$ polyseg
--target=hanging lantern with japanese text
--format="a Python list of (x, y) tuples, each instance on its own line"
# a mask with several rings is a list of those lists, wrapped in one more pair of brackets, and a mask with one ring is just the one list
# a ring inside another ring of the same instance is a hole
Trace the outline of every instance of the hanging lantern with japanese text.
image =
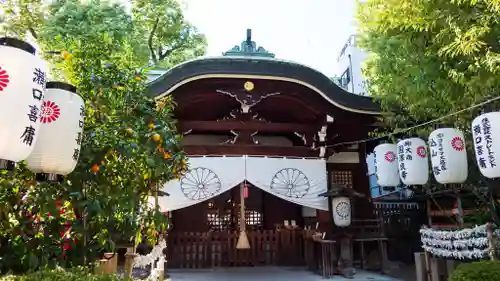
[(40, 123), (39, 118), (44, 96), (46, 73), (46, 64), (41, 58), (36, 56), (35, 48), (26, 42), (17, 39), (7, 38), (0, 38), (0, 113), (3, 117), (0, 118), (0, 126), (1, 130), (0, 143), (0, 165), (3, 169), (8, 161), (18, 162), (26, 159), (33, 150), (39, 134), (39, 129)]
[(419, 138), (407, 138), (399, 141), (397, 145), (397, 157), (399, 169), (399, 175), (404, 185), (422, 185), (428, 182), (429, 176), (429, 165), (427, 155), (426, 142)]
[(84, 103), (81, 97), (76, 94), (76, 89), (74, 86), (60, 82), (48, 82), (43, 106), (43, 110), (40, 118), (41, 124), (39, 137), (35, 145), (34, 150), (28, 158), (27, 163), (28, 168), (35, 173), (41, 173), (53, 175), (67, 175), (73, 171), (77, 163), (79, 157), (83, 131), (84, 117)]
[(463, 183), (467, 178), (468, 172), (467, 155), (465, 147), (464, 135), (460, 130), (452, 128), (441, 128), (433, 131), (429, 136), (429, 145), (432, 170), (437, 182), (444, 184), (455, 183)]
[(349, 197), (343, 196), (338, 196), (340, 197), (335, 197), (331, 198), (332, 208), (332, 214), (335, 225), (339, 227), (348, 227), (351, 223), (351, 201)]
[(379, 186), (386, 187), (394, 187), (399, 185), (400, 181), (398, 169), (397, 152), (397, 145), (393, 144), (381, 144), (376, 146), (374, 150), (374, 163), (376, 179)]
[(475, 118), (472, 123), (472, 132), (476, 159), (481, 173), (486, 177), (491, 179), (500, 177), (500, 166), (496, 159), (500, 154), (500, 112), (492, 112), (483, 114)]

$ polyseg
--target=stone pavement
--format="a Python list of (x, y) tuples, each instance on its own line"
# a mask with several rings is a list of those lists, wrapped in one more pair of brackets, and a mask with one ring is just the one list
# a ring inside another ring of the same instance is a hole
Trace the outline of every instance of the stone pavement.
[[(278, 267), (238, 267), (234, 268), (221, 268), (208, 270), (206, 269), (197, 269), (169, 270), (170, 279), (173, 281), (288, 281), (292, 280), (309, 281), (325, 281), (322, 277), (309, 272), (302, 268)], [(357, 270), (354, 279), (347, 279), (341, 276), (335, 276), (329, 280), (376, 281), (408, 281), (401, 279), (397, 279), (379, 274), (370, 272)]]

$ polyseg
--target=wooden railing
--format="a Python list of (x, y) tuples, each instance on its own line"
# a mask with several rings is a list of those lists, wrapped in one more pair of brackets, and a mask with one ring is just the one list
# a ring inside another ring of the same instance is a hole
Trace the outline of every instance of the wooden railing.
[(303, 253), (304, 245), (303, 232), (300, 230), (265, 230), (263, 231), (248, 231), (247, 234), (251, 248), (247, 250), (240, 250), (236, 249), (236, 245), (239, 233), (235, 231), (231, 232), (210, 232), (170, 233), (168, 237), (168, 267), (173, 268), (207, 268), (233, 266), (248, 266), (271, 265), (293, 266), (304, 265), (304, 257)]

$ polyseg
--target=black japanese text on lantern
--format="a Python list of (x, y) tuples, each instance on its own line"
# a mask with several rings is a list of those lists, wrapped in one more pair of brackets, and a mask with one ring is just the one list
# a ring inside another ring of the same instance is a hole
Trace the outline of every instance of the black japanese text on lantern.
[(377, 162), (377, 156), (376, 151), (373, 152), (374, 158), (374, 167), (375, 177), (378, 182), (379, 179), (378, 173)]
[(478, 163), (481, 168), (487, 168), (489, 163), (490, 168), (496, 167), (496, 159), (492, 150), (492, 141), (491, 124), (489, 119), (486, 117), (481, 119), (481, 122), (473, 127), (474, 139)]
[(32, 92), (33, 104), (28, 105), (28, 112), (27, 114), (29, 123), (25, 127), (24, 131), (20, 138), (25, 145), (32, 146), (35, 138), (36, 130), (34, 126), (38, 121), (43, 110), (44, 109), (39, 107), (42, 103), (44, 95), (43, 94), (43, 90), (45, 86), (46, 80), (46, 74), (39, 68), (35, 68), (33, 72), (33, 77), (32, 79), (33, 83)]
[(438, 133), (435, 138), (431, 138), (430, 142), (431, 158), (439, 158), (439, 162), (433, 162), (438, 164), (432, 166), (433, 173), (438, 176), (442, 171), (446, 171), (447, 169), (447, 162), (444, 153), (444, 148), (443, 139), (444, 135), (442, 133)]
[(407, 176), (407, 172), (405, 164), (405, 161), (412, 161), (412, 143), (409, 139), (403, 142), (403, 143), (398, 145), (398, 155), (400, 174), (404, 180)]
[(78, 125), (80, 129), (75, 139), (77, 147), (74, 150), (73, 156), (73, 160), (77, 161), (79, 157), (80, 151), (80, 147), (82, 143), (82, 139), (83, 135), (82, 130), (84, 124), (83, 120), (84, 112), (84, 107), (83, 104), (80, 108), (80, 114), (79, 123)]

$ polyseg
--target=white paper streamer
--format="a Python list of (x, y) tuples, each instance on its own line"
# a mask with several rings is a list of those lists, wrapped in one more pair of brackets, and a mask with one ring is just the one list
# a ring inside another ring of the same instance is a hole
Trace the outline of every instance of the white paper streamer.
[[(430, 253), (435, 256), (445, 258), (476, 260), (484, 258), (488, 256), (488, 247), (489, 245), (487, 235), (487, 224), (461, 230), (451, 231), (437, 230), (429, 228), (423, 228), (420, 230), (422, 246), (425, 251)], [(500, 233), (499, 230), (495, 230), (496, 235)]]
[(152, 250), (149, 254), (145, 255), (139, 255), (134, 258), (133, 264), (133, 268), (145, 268), (149, 265), (151, 265), (151, 272), (147, 279), (146, 280), (154, 281), (159, 279), (159, 271), (155, 268), (154, 267), (154, 263), (158, 260), (159, 260), (162, 255), (163, 257), (163, 251), (166, 247), (166, 242), (165, 240), (161, 240)]

